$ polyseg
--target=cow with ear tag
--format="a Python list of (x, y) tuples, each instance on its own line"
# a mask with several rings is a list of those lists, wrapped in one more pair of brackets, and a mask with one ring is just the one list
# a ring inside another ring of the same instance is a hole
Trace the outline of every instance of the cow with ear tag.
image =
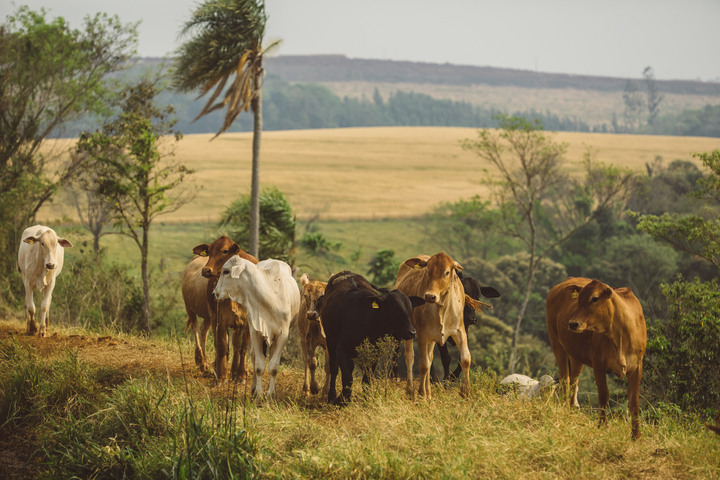
[(266, 398), (273, 399), (276, 395), (276, 377), (280, 363), (282, 350), (288, 338), (290, 325), (298, 315), (300, 300), (300, 294), (298, 286), (292, 275), (290, 266), (283, 261), (272, 259), (264, 260), (256, 264), (238, 256), (233, 256), (224, 264), (214, 292), (218, 300), (229, 299), (244, 306), (247, 312), (254, 363), (254, 379), (253, 394), (259, 397), (263, 394), (262, 376), (265, 370), (265, 358), (263, 354), (263, 345), (265, 341), (269, 347), (269, 357), (268, 368), (270, 375)]
[[(328, 402), (342, 405), (350, 400), (352, 388), (352, 375), (358, 346), (366, 339), (374, 343), (386, 335), (390, 335), (399, 340), (410, 340), (416, 335), (411, 320), (412, 309), (426, 302), (420, 297), (409, 297), (398, 290), (389, 291), (376, 288), (360, 275), (345, 271), (332, 276), (329, 280), (321, 301), (321, 321), (325, 332), (330, 360), (330, 382), (328, 394)], [(339, 369), (342, 375), (342, 393), (338, 398), (335, 387)]]
[[(49, 323), (49, 310), (57, 277), (62, 270), (64, 262), (64, 248), (72, 247), (72, 243), (64, 238), (58, 236), (54, 230), (46, 226), (40, 225), (35, 225), (24, 230), (18, 253), (18, 269), (22, 276), (25, 290), (25, 298), (27, 325), (26, 334), (33, 335), (36, 331), (40, 337), (46, 336)], [(40, 325), (39, 330), (34, 318), (35, 308), (33, 294), (35, 290), (43, 292), (43, 298), (40, 308)]]

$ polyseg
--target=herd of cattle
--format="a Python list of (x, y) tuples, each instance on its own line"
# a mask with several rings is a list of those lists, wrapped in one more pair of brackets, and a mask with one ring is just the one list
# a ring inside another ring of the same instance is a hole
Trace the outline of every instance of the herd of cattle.
[[(263, 396), (262, 378), (267, 365), (270, 379), (265, 396), (273, 399), (281, 354), (293, 322), (297, 319), (305, 369), (304, 391), (307, 395), (321, 393), (329, 402), (342, 404), (350, 400), (356, 348), (366, 339), (373, 342), (389, 334), (404, 343), (408, 393), (413, 393), (414, 343), (416, 339), (419, 358), (419, 394), (429, 399), (433, 349), (439, 344), (445, 377), (460, 377), (460, 394), (466, 396), (469, 391), (470, 354), (466, 329), (476, 321), (476, 312), (489, 305), (478, 300), (500, 296), (496, 290), (462, 275), (463, 266), (446, 254), (420, 255), (402, 262), (392, 290), (375, 287), (361, 275), (344, 270), (323, 282), (302, 276), (299, 287), (288, 264), (274, 259), (259, 261), (223, 235), (211, 244), (201, 244), (192, 249), (195, 256), (182, 273), (182, 293), (188, 317), (186, 329), (192, 329), (195, 341), (195, 361), (202, 371), (212, 371), (220, 382), (227, 376), (228, 338), (232, 329), (233, 356), (230, 375), (236, 381), (246, 380), (245, 355), (250, 345), (254, 375), (252, 391), (256, 396)], [(632, 438), (639, 438), (639, 392), (646, 341), (645, 320), (640, 303), (628, 288), (612, 288), (596, 280), (571, 277), (551, 289), (546, 300), (547, 325), (552, 349), (558, 365), (560, 384), (573, 406), (577, 406), (577, 380), (584, 365), (593, 368), (601, 410), (600, 423), (606, 423), (605, 409), (609, 400), (606, 373), (611, 372), (621, 378), (627, 376)], [(25, 285), (27, 334), (47, 335), (48, 313), (56, 278), (63, 266), (64, 249), (73, 245), (48, 227), (38, 225), (24, 230), (18, 254), (18, 267)], [(315, 375), (317, 364), (315, 352), (318, 347), (325, 349), (325, 382), (321, 391)], [(446, 342), (455, 344), (460, 351), (460, 366), (451, 374)], [(215, 348), (214, 365), (208, 365), (205, 347), (209, 328), (213, 328)], [(34, 290), (45, 292), (41, 305), (39, 331), (35, 321)], [(507, 380), (521, 383), (529, 395), (547, 381), (529, 383), (512, 378)], [(341, 392), (338, 397), (336, 387), (337, 373), (341, 372)], [(199, 327), (197, 317), (204, 319)]]

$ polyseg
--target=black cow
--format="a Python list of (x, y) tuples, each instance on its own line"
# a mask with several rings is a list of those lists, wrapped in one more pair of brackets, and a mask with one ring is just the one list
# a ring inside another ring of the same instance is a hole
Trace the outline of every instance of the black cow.
[[(423, 299), (416, 297), (410, 297), (397, 290), (388, 291), (376, 288), (360, 275), (345, 271), (331, 277), (321, 300), (321, 318), (326, 337), (330, 361), (330, 383), (328, 395), (328, 402), (342, 405), (350, 400), (352, 388), (352, 377), (357, 348), (366, 339), (373, 343), (386, 335), (391, 335), (399, 340), (410, 340), (416, 335), (411, 320), (412, 309), (425, 303)], [(342, 394), (337, 398), (335, 388), (339, 368), (342, 375)]]
[[(465, 293), (475, 300), (479, 300), (481, 296), (488, 298), (496, 298), (501, 295), (495, 288), (488, 286), (482, 287), (477, 280), (471, 277), (463, 276), (461, 272), (457, 272), (460, 277)], [(450, 367), (451, 358), (447, 344), (438, 345), (439, 353), (444, 372), (444, 376), (443, 380), (457, 378), (461, 372), (461, 365), (459, 364), (451, 374)], [(466, 334), (469, 326), (477, 324), (477, 318), (475, 310), (470, 306), (466, 304), (463, 311), (463, 320)], [(430, 374), (432, 381), (438, 382), (439, 380), (431, 363)], [(447, 342), (454, 346), (456, 344), (451, 337)]]

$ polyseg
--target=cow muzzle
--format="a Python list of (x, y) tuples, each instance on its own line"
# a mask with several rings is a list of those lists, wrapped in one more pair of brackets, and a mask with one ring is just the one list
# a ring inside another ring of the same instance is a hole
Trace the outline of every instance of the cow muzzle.
[(212, 278), (216, 275), (213, 275), (212, 270), (209, 268), (203, 268), (201, 272), (201, 273), (204, 278)]
[(54, 263), (46, 263), (46, 265), (45, 265), (48, 270), (54, 270), (56, 266)]
[(573, 332), (578, 333), (582, 333), (585, 329), (585, 324), (581, 325), (580, 322), (576, 321), (570, 321), (568, 325), (568, 329)]
[(434, 293), (428, 292), (424, 294), (424, 297), (423, 297), (426, 303), (436, 303), (437, 301), (437, 295)]
[(318, 319), (318, 315), (316, 311), (308, 311), (307, 314), (307, 319), (310, 321), (315, 321)]

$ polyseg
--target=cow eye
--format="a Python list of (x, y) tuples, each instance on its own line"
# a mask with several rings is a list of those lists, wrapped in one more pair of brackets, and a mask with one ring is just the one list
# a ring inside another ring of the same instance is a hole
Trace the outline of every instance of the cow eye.
[(445, 276), (446, 277), (448, 277), (450, 275), (450, 271), (448, 271), (450, 270), (446, 271)]
[(231, 272), (227, 269), (225, 269), (224, 271), (223, 269), (223, 274), (226, 275), (230, 273)]
[(226, 249), (222, 251), (223, 254), (227, 254), (228, 252), (228, 250)]
[(599, 299), (599, 297), (592, 297), (591, 299), (591, 303), (596, 303)]

